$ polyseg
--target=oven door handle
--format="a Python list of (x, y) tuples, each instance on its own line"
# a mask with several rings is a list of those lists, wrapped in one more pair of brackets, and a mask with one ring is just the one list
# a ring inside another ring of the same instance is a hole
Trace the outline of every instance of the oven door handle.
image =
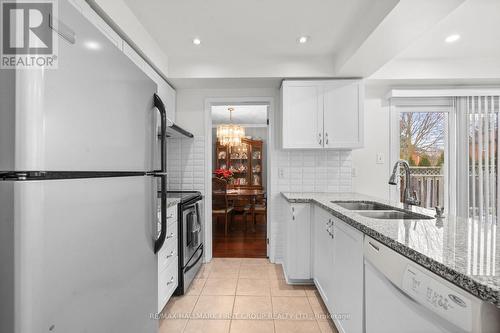
[[(186, 273), (192, 269), (201, 259), (203, 256), (204, 250), (203, 246), (199, 249), (201, 249), (201, 253), (197, 259), (196, 259), (194, 263), (190, 265), (185, 268), (184, 273)], [(197, 252), (200, 250), (195, 251)]]

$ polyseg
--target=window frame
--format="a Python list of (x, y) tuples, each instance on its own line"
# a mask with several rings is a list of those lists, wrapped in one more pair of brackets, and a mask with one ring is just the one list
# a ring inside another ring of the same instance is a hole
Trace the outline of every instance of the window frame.
[[(408, 97), (406, 98), (391, 98), (389, 102), (390, 110), (390, 163), (388, 173), (389, 175), (394, 165), (400, 158), (400, 119), (401, 113), (414, 112), (428, 113), (431, 112), (445, 113), (446, 130), (445, 141), (445, 158), (444, 179), (445, 186), (444, 191), (444, 203), (447, 214), (456, 215), (456, 208), (457, 198), (451, 198), (450, 193), (457, 193), (456, 183), (457, 175), (456, 169), (450, 166), (457, 165), (456, 116), (455, 99), (450, 97)], [(398, 180), (398, 186), (390, 186), (390, 201), (399, 201), (400, 185)]]

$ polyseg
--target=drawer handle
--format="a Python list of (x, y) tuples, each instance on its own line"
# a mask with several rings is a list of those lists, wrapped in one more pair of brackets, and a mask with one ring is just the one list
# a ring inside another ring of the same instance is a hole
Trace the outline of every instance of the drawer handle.
[(174, 256), (174, 251), (171, 251), (171, 253), (165, 257), (168, 259), (173, 256)]
[(169, 239), (174, 237), (174, 233), (172, 233), (165, 238)]
[(174, 214), (173, 213), (168, 216), (167, 215), (167, 219), (169, 219), (173, 218)]
[(378, 246), (374, 245), (373, 243), (369, 241), (369, 243), (368, 241), (369, 245), (377, 251), (379, 251), (380, 250)]
[(168, 283), (167, 281), (167, 286), (173, 283), (174, 282), (174, 278), (173, 275)]

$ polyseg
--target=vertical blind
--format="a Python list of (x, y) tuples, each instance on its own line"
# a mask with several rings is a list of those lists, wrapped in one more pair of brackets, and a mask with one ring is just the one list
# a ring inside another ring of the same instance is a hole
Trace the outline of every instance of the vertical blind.
[[(468, 166), (458, 181), (465, 183), (468, 190), (467, 201), (467, 207), (469, 221), (468, 256), (468, 274), (496, 275), (496, 254), (497, 226), (500, 210), (500, 185), (498, 180), (499, 152), (498, 146), (499, 128), (499, 96), (468, 96), (463, 101), (466, 109), (458, 117), (462, 116), (464, 126), (458, 131), (463, 131), (460, 135), (467, 140), (463, 151), (459, 151), (457, 155), (464, 155), (462, 161), (468, 160)], [(465, 201), (458, 204), (464, 205)]]
[(500, 209), (499, 202), (498, 163), (499, 152), (498, 145), (498, 139), (499, 129), (498, 122), (499, 96), (471, 96), (466, 98), (466, 114), (468, 138), (467, 152), (468, 168), (468, 212), (470, 218), (488, 221), (492, 222), (497, 220)]

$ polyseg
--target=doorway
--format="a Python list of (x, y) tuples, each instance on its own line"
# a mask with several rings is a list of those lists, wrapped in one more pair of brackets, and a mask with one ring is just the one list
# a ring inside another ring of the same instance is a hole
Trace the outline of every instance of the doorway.
[[(207, 224), (211, 223), (206, 238), (211, 241), (212, 257), (257, 258), (265, 258), (269, 256), (269, 222), (270, 164), (269, 147), (271, 147), (271, 138), (269, 124), (270, 103), (257, 101), (241, 101), (237, 102), (233, 100), (228, 102), (219, 101), (210, 103), (208, 108), (209, 114), (210, 143), (207, 148), (210, 157), (207, 166), (208, 182), (207, 191), (211, 198), (207, 198)], [(238, 133), (242, 132), (239, 139), (227, 139), (224, 134), (233, 129)]]

